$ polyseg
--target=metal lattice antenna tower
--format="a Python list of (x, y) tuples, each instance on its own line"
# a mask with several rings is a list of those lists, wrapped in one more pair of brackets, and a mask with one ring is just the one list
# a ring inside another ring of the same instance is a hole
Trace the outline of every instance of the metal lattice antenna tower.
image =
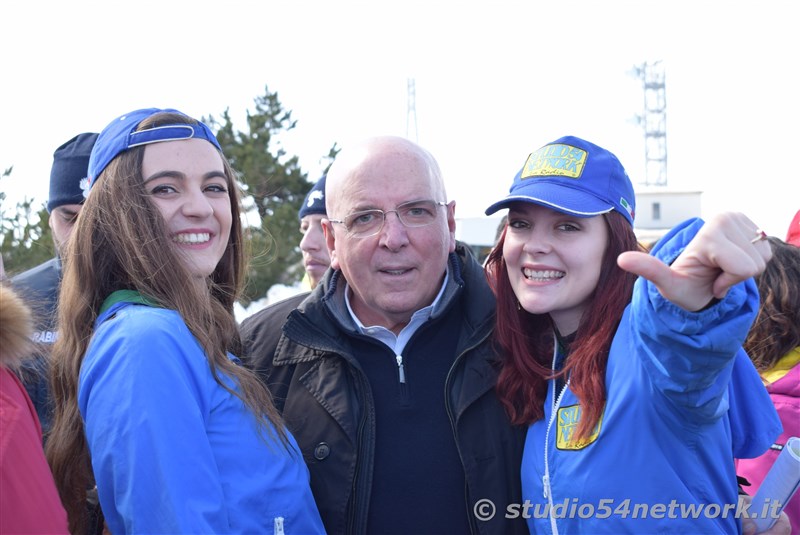
[(415, 99), (415, 78), (407, 78), (407, 114), (406, 137), (414, 142), (418, 142), (418, 132)]
[(664, 66), (660, 60), (650, 63), (646, 62), (641, 65), (634, 66), (632, 74), (641, 81), (644, 93), (644, 106), (643, 115), (637, 117), (638, 122), (644, 128), (646, 174), (645, 185), (667, 186), (667, 149), (666, 126), (666, 91)]

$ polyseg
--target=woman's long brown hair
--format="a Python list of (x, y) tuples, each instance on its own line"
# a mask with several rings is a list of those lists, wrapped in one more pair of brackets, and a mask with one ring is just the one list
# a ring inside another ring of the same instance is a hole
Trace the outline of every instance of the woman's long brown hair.
[(497, 299), (497, 311), (494, 338), (501, 351), (503, 363), (496, 390), (513, 424), (528, 425), (543, 417), (548, 380), (559, 375), (570, 376), (570, 387), (580, 401), (582, 416), (574, 437), (578, 439), (588, 436), (599, 420), (605, 405), (605, 372), (610, 346), (624, 310), (631, 298), (635, 276), (618, 267), (616, 260), (623, 251), (642, 250), (630, 225), (622, 215), (612, 211), (603, 215), (609, 230), (609, 241), (602, 260), (601, 274), (590, 305), (583, 314), (565, 366), (560, 373), (554, 375), (551, 367), (553, 351), (553, 326), (548, 314), (536, 315), (519, 308), (518, 301), (509, 281), (507, 267), (503, 257), (503, 247), (506, 234), (505, 230), (486, 261), (487, 277)]
[[(204, 288), (196, 283), (170, 239), (165, 221), (145, 189), (142, 173), (142, 164), (145, 147), (136, 147), (117, 156), (98, 178), (79, 215), (64, 260), (64, 274), (59, 297), (59, 334), (51, 356), (51, 393), (54, 403), (54, 422), (47, 440), (46, 453), (63, 503), (68, 513), (70, 532), (83, 534), (87, 520), (86, 494), (93, 482), (90, 456), (77, 399), (80, 370), (102, 302), (116, 290), (127, 289), (137, 291), (160, 306), (177, 311), (205, 351), (209, 365), (218, 383), (245, 403), (258, 420), (265, 438), (276, 434), (283, 446), (288, 448), (288, 438), (268, 391), (253, 372), (231, 361), (225, 351), (238, 352), (241, 346), (233, 308), (241, 290), (246, 266), (240, 214), (240, 198), (234, 172), (223, 155), (222, 159), (230, 194), (232, 225), (227, 248)], [(144, 120), (138, 130), (166, 124), (197, 123), (194, 119), (175, 113), (162, 113)], [(233, 391), (220, 379), (221, 375), (233, 377), (240, 391)]]
[(763, 372), (774, 366), (778, 360), (800, 345), (800, 248), (771, 236), (769, 242), (772, 248), (773, 256), (762, 273), (756, 278), (760, 299), (760, 306), (758, 314), (744, 344), (744, 348), (759, 371)]

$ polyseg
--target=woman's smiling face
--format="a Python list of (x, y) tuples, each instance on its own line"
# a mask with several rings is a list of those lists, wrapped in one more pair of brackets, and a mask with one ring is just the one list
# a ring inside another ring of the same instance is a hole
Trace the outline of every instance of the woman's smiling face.
[(146, 191), (152, 198), (164, 218), (172, 240), (185, 257), (190, 271), (197, 277), (208, 277), (214, 270), (225, 252), (229, 240), (232, 220), (229, 186), (220, 153), (210, 142), (200, 139), (183, 140), (155, 143), (145, 146), (142, 171)]
[(521, 307), (533, 314), (549, 314), (561, 334), (567, 335), (576, 331), (582, 315), (591, 300), (601, 273), (602, 261), (609, 239), (607, 225), (602, 215), (584, 218), (558, 212), (537, 204), (518, 201), (509, 208), (508, 225), (503, 251), (510, 282)]

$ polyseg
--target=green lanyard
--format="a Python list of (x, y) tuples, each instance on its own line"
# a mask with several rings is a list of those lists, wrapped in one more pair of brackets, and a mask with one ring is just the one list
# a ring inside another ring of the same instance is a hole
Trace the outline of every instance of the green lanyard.
[(107, 297), (103, 303), (100, 310), (100, 314), (102, 314), (116, 304), (122, 302), (126, 302), (156, 307), (159, 305), (153, 301), (142, 296), (138, 291), (130, 290), (117, 290)]

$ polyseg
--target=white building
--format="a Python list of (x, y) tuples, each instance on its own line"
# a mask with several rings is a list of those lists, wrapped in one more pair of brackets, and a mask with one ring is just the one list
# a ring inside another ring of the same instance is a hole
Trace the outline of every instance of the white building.
[(667, 232), (670, 228), (687, 219), (701, 216), (701, 191), (684, 191), (672, 190), (667, 187), (641, 186), (636, 192), (635, 232), (641, 242), (647, 244), (653, 243)]

